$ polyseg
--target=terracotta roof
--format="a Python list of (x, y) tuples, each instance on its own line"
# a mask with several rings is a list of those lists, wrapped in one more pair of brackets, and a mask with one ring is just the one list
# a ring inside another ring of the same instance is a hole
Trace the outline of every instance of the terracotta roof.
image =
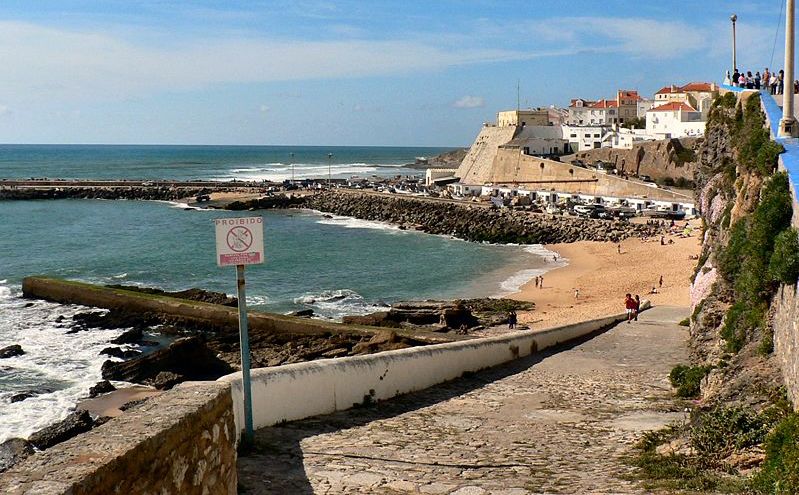
[(683, 102), (671, 102), (666, 104), (658, 106), (648, 110), (648, 112), (661, 111), (676, 111), (697, 112), (697, 110)]
[(683, 91), (710, 92), (713, 91), (713, 84), (706, 82), (692, 82), (685, 85), (680, 88)]
[(619, 106), (616, 100), (612, 100), (602, 99), (590, 105), (590, 108), (596, 108), (603, 109), (608, 108), (615, 107)]
[(680, 88), (678, 88), (674, 86), (665, 86), (655, 93), (656, 94), (668, 94), (676, 92), (680, 92)]
[(587, 100), (579, 98), (575, 98), (577, 99), (572, 99), (570, 102), (570, 107), (576, 107), (576, 103), (579, 101), (583, 102), (583, 108), (585, 108), (589, 107), (595, 103), (595, 101), (591, 100)]

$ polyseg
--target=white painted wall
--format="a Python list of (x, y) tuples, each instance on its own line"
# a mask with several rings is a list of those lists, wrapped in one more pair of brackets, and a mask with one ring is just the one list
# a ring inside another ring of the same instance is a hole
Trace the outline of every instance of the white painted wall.
[[(384, 400), (403, 394), (420, 390), (460, 377), (466, 372), (473, 372), (499, 365), (561, 343), (578, 338), (625, 319), (624, 313), (566, 326), (516, 332), (503, 336), (417, 347), (368, 355), (314, 361), (252, 370), (251, 374), (254, 428), (259, 428), (351, 408), (368, 397), (372, 400)], [(230, 383), (233, 396), (235, 421), (239, 433), (243, 428), (243, 398), (240, 373), (234, 373), (218, 379)], [(649, 302), (644, 300), (642, 308), (649, 308)]]

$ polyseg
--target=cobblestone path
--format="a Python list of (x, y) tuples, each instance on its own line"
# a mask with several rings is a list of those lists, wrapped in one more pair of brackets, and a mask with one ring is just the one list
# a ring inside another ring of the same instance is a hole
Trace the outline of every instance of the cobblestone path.
[(637, 323), (621, 324), (596, 337), (433, 388), (376, 405), (258, 430), (255, 451), (239, 460), (241, 494), (386, 494), (517, 495), (539, 493), (646, 493), (637, 484), (624, 478), (632, 469), (622, 461), (642, 432), (685, 418), (673, 402), (667, 375), (672, 366), (686, 360), (686, 329), (675, 323), (688, 315), (688, 309), (660, 307), (644, 312)]

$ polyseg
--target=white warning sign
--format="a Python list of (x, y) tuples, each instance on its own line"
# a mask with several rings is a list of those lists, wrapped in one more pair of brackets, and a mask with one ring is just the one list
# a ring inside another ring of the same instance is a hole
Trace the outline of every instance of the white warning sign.
[(217, 264), (223, 266), (257, 264), (263, 263), (264, 259), (263, 232), (263, 219), (259, 217), (247, 217), (245, 218), (225, 218), (215, 219)]

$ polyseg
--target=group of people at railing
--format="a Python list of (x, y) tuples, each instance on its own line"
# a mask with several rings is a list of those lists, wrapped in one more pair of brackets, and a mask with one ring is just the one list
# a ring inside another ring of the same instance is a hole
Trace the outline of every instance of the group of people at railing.
[[(762, 74), (757, 70), (753, 76), (751, 71), (742, 72), (735, 68), (734, 72), (731, 76), (729, 70), (726, 71), (724, 85), (743, 88), (768, 91), (773, 95), (780, 95), (784, 93), (785, 84), (784, 77), (784, 71), (780, 70), (776, 73), (771, 73), (768, 68), (765, 68)], [(793, 81), (793, 87), (794, 93), (799, 93), (799, 81)]]

